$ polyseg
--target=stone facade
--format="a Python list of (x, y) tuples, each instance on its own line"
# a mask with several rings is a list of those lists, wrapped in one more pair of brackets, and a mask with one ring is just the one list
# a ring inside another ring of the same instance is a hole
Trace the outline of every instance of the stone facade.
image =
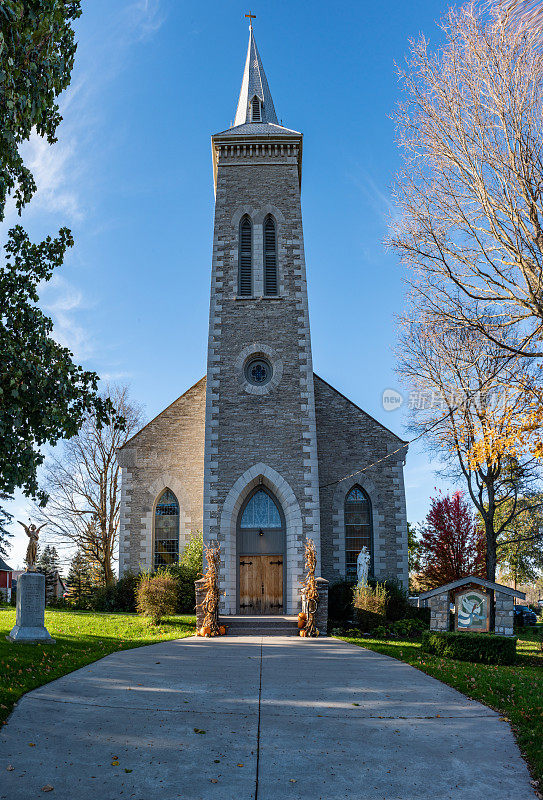
[[(345, 576), (345, 535), (343, 513), (345, 494), (355, 485), (361, 485), (370, 498), (373, 517), (373, 571), (378, 578), (396, 578), (407, 586), (407, 536), (403, 474), (406, 444), (313, 373), (300, 194), (303, 135), (278, 124), (252, 32), (236, 125), (211, 138), (216, 196), (212, 260), (207, 375), (140, 432), (118, 452), (123, 477), (120, 542), (120, 572), (153, 566), (153, 528), (156, 502), (165, 486), (172, 490), (180, 504), (180, 549), (191, 530), (203, 530), (205, 541), (219, 540), (221, 547), (222, 614), (236, 614), (239, 602), (238, 518), (245, 499), (260, 484), (274, 496), (284, 516), (285, 612), (299, 612), (305, 543), (311, 537), (317, 550), (317, 573), (326, 585)], [(270, 215), (275, 223), (277, 295), (265, 295), (264, 225)], [(240, 265), (240, 222), (247, 217), (251, 224), (251, 293), (243, 295), (238, 284)], [(258, 385), (247, 379), (246, 364), (255, 357), (265, 360), (273, 372), (270, 381)], [(252, 122), (252, 97), (261, 90), (258, 122)]]
[(119, 543), (119, 571), (121, 575), (128, 571), (136, 572), (153, 568), (153, 534), (155, 506), (165, 488), (171, 489), (177, 497), (180, 508), (180, 553), (192, 531), (203, 531), (203, 469), (204, 447), (205, 391), (206, 382), (204, 377), (134, 436), (118, 452), (118, 462), (122, 471), (122, 486)]
[(407, 528), (403, 471), (406, 449), (403, 441), (319, 377), (314, 376), (320, 494), (322, 566), (322, 576), (333, 582), (343, 579), (345, 574), (345, 543), (344, 504), (346, 495), (357, 484), (365, 490), (371, 501), (373, 530), (373, 556), (372, 573), (379, 579), (397, 579), (407, 588), (408, 578)]
[(450, 617), (449, 619), (450, 609), (449, 594), (446, 592), (428, 598), (428, 604), (431, 610), (430, 629), (434, 631), (448, 631), (450, 626)]
[[(287, 520), (287, 614), (299, 609), (297, 589), (302, 576), (304, 538), (312, 537), (319, 552), (320, 530), (313, 381), (305, 273), (298, 164), (301, 136), (286, 148), (272, 143), (248, 146), (243, 133), (238, 144), (222, 144), (222, 136), (214, 137), (217, 164), (216, 195), (207, 385), (204, 496), (204, 539), (220, 541), (225, 558), (221, 566), (221, 580), (225, 593), (222, 613), (236, 613), (237, 558), (235, 536), (235, 521), (224, 504), (235, 482), (257, 464), (263, 464), (278, 476), (267, 485), (275, 495), (285, 481), (295, 501), (298, 512), (292, 515), (292, 530)], [(263, 221), (271, 213), (277, 225), (279, 296), (263, 297), (262, 264)], [(253, 232), (253, 296), (238, 295), (238, 244), (240, 219), (246, 214), (251, 220)], [(266, 391), (255, 394), (244, 377), (244, 361), (262, 354), (268, 357), (274, 376), (281, 375), (280, 384), (260, 387)], [(249, 479), (235, 499), (240, 506), (252, 487)]]
[(514, 632), (514, 600), (511, 596), (499, 591), (495, 591), (495, 633), (512, 636)]

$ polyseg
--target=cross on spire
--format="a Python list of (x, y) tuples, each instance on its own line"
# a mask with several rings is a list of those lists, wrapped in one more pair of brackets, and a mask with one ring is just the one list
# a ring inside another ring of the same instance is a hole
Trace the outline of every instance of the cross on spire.
[(252, 20), (255, 19), (256, 19), (256, 15), (252, 15), (252, 14), (250, 11), (249, 13), (244, 15), (246, 16), (244, 17), (249, 18), (249, 25), (252, 30)]

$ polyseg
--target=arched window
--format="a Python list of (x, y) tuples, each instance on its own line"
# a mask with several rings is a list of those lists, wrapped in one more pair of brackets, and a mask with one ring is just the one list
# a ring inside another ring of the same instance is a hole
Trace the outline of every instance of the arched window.
[(179, 505), (176, 497), (170, 489), (165, 489), (159, 499), (155, 509), (154, 528), (154, 569), (171, 564), (177, 563), (179, 559)]
[(277, 247), (276, 226), (273, 217), (267, 216), (264, 223), (264, 295), (277, 295), (278, 291), (277, 268)]
[(261, 105), (259, 97), (255, 95), (251, 103), (251, 116), (252, 122), (261, 122)]
[(250, 296), (252, 293), (252, 227), (251, 222), (248, 216), (244, 216), (240, 222), (239, 243), (239, 295)]
[(258, 489), (251, 497), (247, 503), (243, 512), (240, 522), (240, 528), (249, 528), (253, 529), (260, 528), (264, 529), (277, 528), (281, 528), (282, 524), (280, 512), (272, 497), (264, 489)]
[[(370, 554), (370, 559), (372, 558), (372, 520), (370, 499), (364, 490), (359, 486), (354, 486), (346, 496), (344, 508), (345, 540), (345, 576), (347, 580), (357, 578), (357, 558), (364, 545)], [(372, 561), (370, 560), (370, 570)]]

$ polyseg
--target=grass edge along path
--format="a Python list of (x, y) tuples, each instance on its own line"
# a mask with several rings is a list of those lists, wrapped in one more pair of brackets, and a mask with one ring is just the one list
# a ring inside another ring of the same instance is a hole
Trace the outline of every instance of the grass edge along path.
[(421, 641), (407, 640), (383, 640), (359, 637), (336, 636), (344, 641), (401, 660), (459, 691), (468, 697), (484, 704), (498, 712), (502, 718), (509, 722), (520, 750), (528, 765), (537, 797), (543, 798), (543, 653), (540, 648), (535, 631), (518, 633), (517, 654), (517, 664), (509, 666), (477, 664), (421, 654)]
[(46, 610), (45, 624), (56, 644), (24, 644), (8, 642), (5, 638), (15, 623), (15, 609), (3, 607), (0, 611), (0, 720), (4, 725), (15, 704), (25, 693), (115, 652), (194, 635), (196, 630), (194, 615), (181, 615), (167, 618), (156, 627), (137, 614), (121, 613), (52, 610)]

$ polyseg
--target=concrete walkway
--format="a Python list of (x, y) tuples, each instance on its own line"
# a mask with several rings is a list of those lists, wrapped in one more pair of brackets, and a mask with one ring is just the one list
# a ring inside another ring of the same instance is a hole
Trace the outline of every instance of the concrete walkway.
[(54, 786), (48, 797), (66, 800), (152, 800), (250, 800), (332, 800), (450, 798), (461, 800), (534, 800), (528, 773), (507, 723), (492, 711), (405, 664), (360, 648), (331, 639), (303, 640), (296, 638), (228, 637), (210, 640), (192, 638), (116, 653), (24, 696), (3, 729), (0, 750), (0, 799), (30, 800), (44, 796), (42, 786)]

